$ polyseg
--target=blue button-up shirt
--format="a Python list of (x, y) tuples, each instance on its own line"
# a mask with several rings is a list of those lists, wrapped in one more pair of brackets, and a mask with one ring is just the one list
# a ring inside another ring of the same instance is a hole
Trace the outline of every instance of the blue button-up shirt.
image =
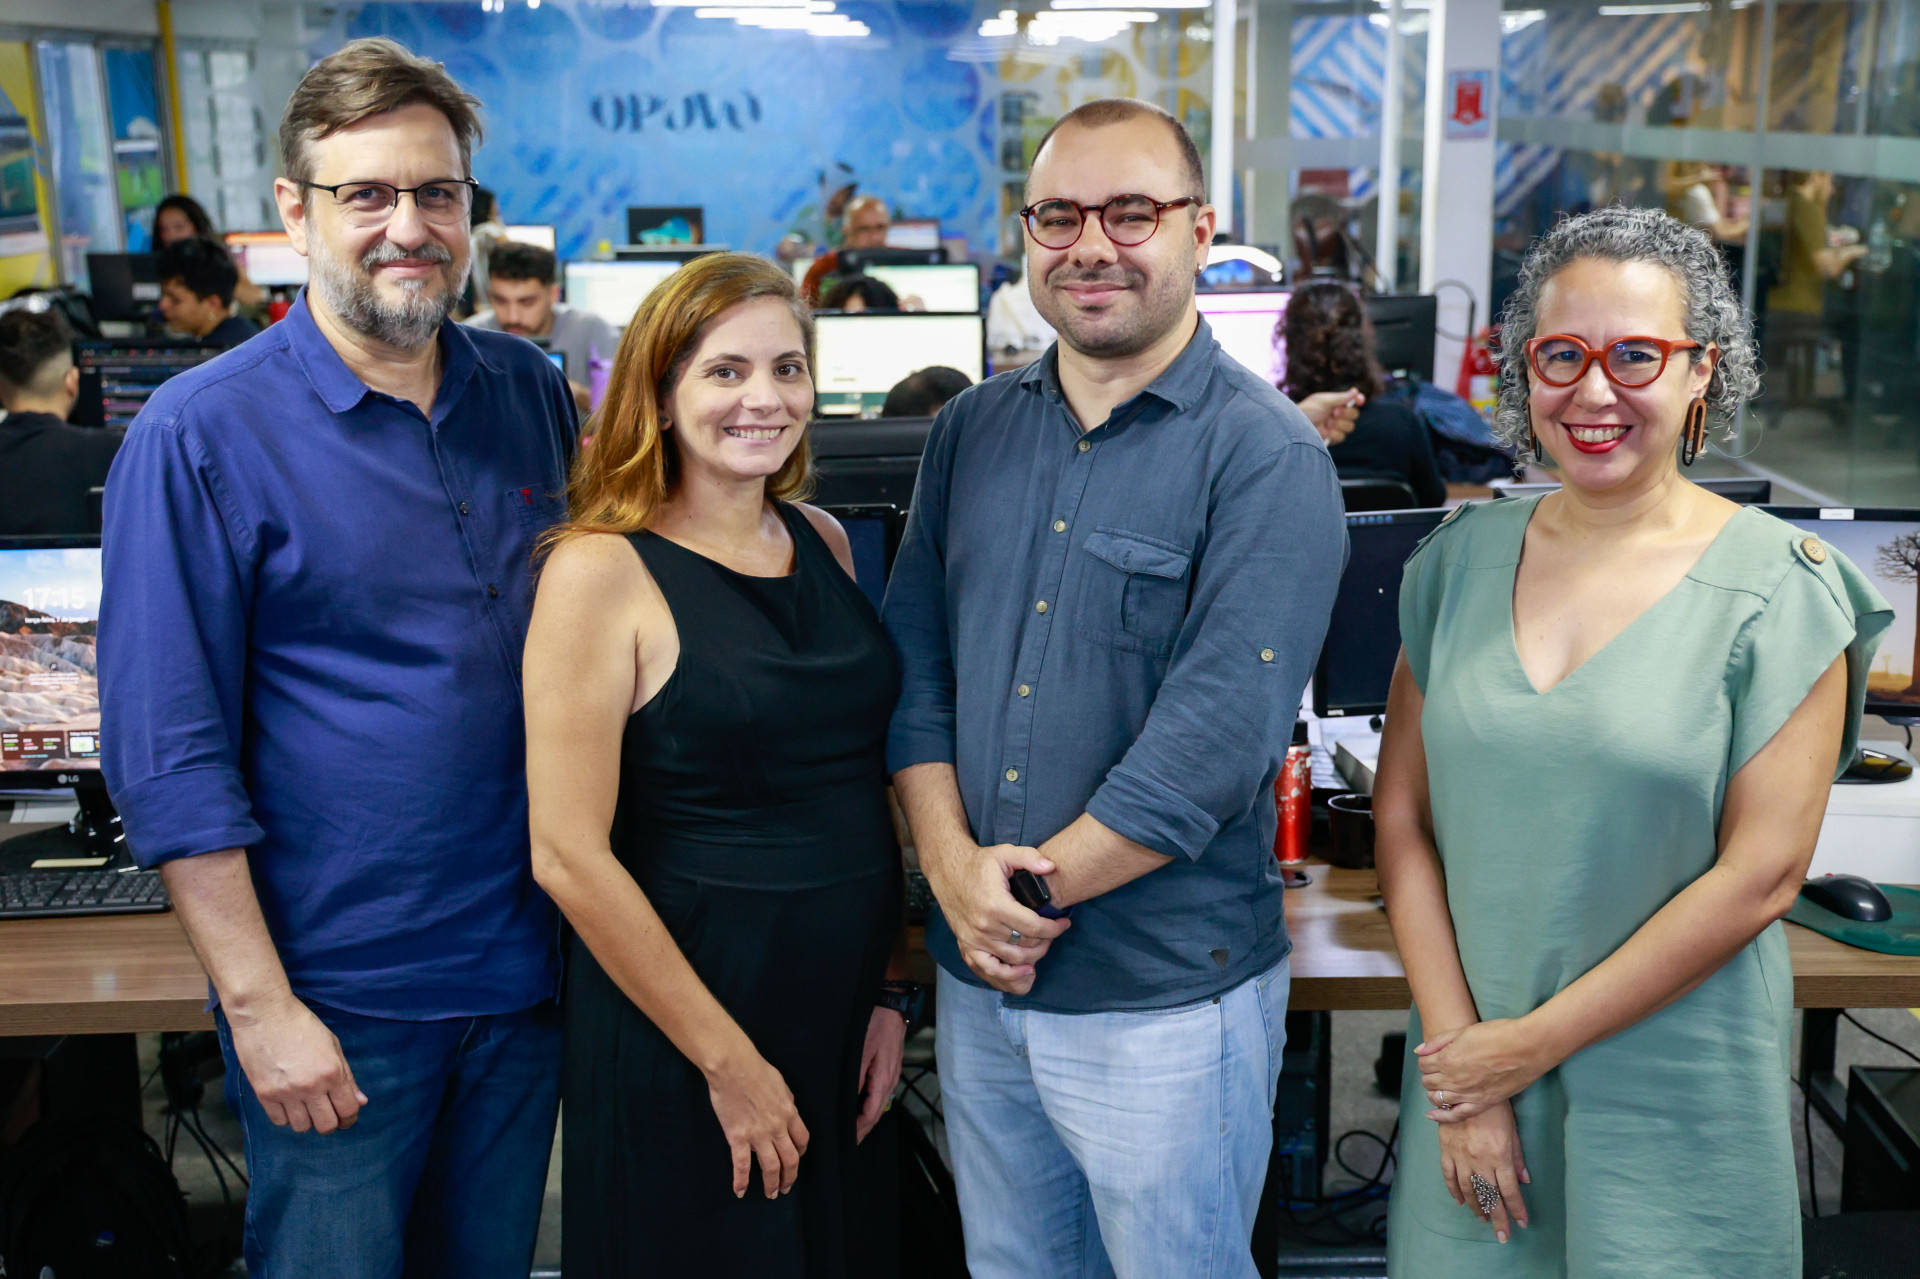
[(531, 878), (519, 661), (532, 601), (534, 539), (560, 516), (577, 417), (564, 377), (532, 343), (447, 323), (440, 333), (443, 374), (432, 412), (367, 388), (319, 332), (303, 297), (282, 324), (160, 387), (132, 425), (106, 485), (100, 660), (104, 773), (141, 865), (244, 846), (268, 927), (298, 996), (355, 1013), (412, 1020), (514, 1011), (555, 993), (557, 915)]
[[(1084, 813), (1174, 862), (1081, 905), (1018, 1005), (1063, 1012), (1164, 1008), (1214, 995), (1276, 964), (1288, 951), (1276, 858), (1273, 786), (1323, 636), (1347, 549), (1335, 469), (1316, 433), (1289, 401), (1221, 351), (1203, 319), (1188, 347), (1157, 380), (1083, 435), (1061, 396), (1054, 351), (1019, 373), (999, 376), (951, 401), (934, 424), (885, 604), (885, 621), (903, 656), (904, 682), (888, 745), (891, 770), (933, 761), (953, 763), (974, 838), (981, 844), (1040, 845)], [(974, 981), (936, 911), (928, 946), (949, 973)]]

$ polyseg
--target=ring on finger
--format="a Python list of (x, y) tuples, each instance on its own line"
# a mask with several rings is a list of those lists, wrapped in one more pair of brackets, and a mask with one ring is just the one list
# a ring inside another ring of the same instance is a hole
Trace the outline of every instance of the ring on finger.
[(1020, 944), (1023, 935), (1017, 930), (1010, 930), (1009, 944), (1017, 945)]
[(1468, 1177), (1482, 1215), (1491, 1216), (1492, 1211), (1501, 1203), (1502, 1195), (1497, 1187), (1476, 1171)]

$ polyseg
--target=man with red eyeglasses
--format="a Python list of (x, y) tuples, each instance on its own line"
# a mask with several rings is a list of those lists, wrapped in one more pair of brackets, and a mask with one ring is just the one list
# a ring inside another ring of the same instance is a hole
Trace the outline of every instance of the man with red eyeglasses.
[(1288, 946), (1274, 846), (1273, 786), (1327, 622), (1346, 548), (1338, 481), (1322, 440), (1290, 401), (1222, 351), (1192, 300), (1215, 226), (1194, 144), (1174, 117), (1144, 102), (1106, 99), (1068, 113), (1044, 139), (1027, 180), (1025, 279), (1058, 341), (1038, 362), (961, 393), (936, 418), (884, 611), (903, 658), (903, 690), (891, 731), (889, 764), (939, 907), (927, 929), (939, 972), (938, 1065), (973, 1276), (1252, 1278), (1249, 1238), (1269, 1156), (1271, 1106), (1284, 1038)]

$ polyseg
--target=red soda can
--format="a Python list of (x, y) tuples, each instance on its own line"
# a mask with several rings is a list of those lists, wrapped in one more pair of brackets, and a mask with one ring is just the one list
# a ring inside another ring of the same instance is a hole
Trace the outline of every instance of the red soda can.
[(1311, 759), (1305, 721), (1296, 721), (1293, 738), (1275, 783), (1275, 794), (1278, 817), (1275, 840), (1275, 855), (1282, 865), (1297, 866), (1306, 860), (1311, 818)]

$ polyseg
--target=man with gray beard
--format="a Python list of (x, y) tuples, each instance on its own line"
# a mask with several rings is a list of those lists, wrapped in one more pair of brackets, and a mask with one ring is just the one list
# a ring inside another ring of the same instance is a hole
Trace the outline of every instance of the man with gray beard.
[(103, 764), (137, 861), (161, 867), (177, 911), (210, 977), (230, 1104), (244, 1127), (251, 1182), (244, 1243), (251, 1275), (516, 1277), (529, 1272), (558, 1102), (557, 916), (531, 880), (518, 663), (531, 606), (533, 546), (564, 513), (564, 483), (578, 424), (566, 380), (531, 343), (446, 322), (466, 282), (478, 104), (434, 64), (386, 40), (358, 40), (313, 66), (290, 99), (280, 130), (286, 173), (275, 185), (284, 226), (311, 263), (311, 283), (282, 324), (161, 387), (135, 421), (107, 483), (101, 649)]

